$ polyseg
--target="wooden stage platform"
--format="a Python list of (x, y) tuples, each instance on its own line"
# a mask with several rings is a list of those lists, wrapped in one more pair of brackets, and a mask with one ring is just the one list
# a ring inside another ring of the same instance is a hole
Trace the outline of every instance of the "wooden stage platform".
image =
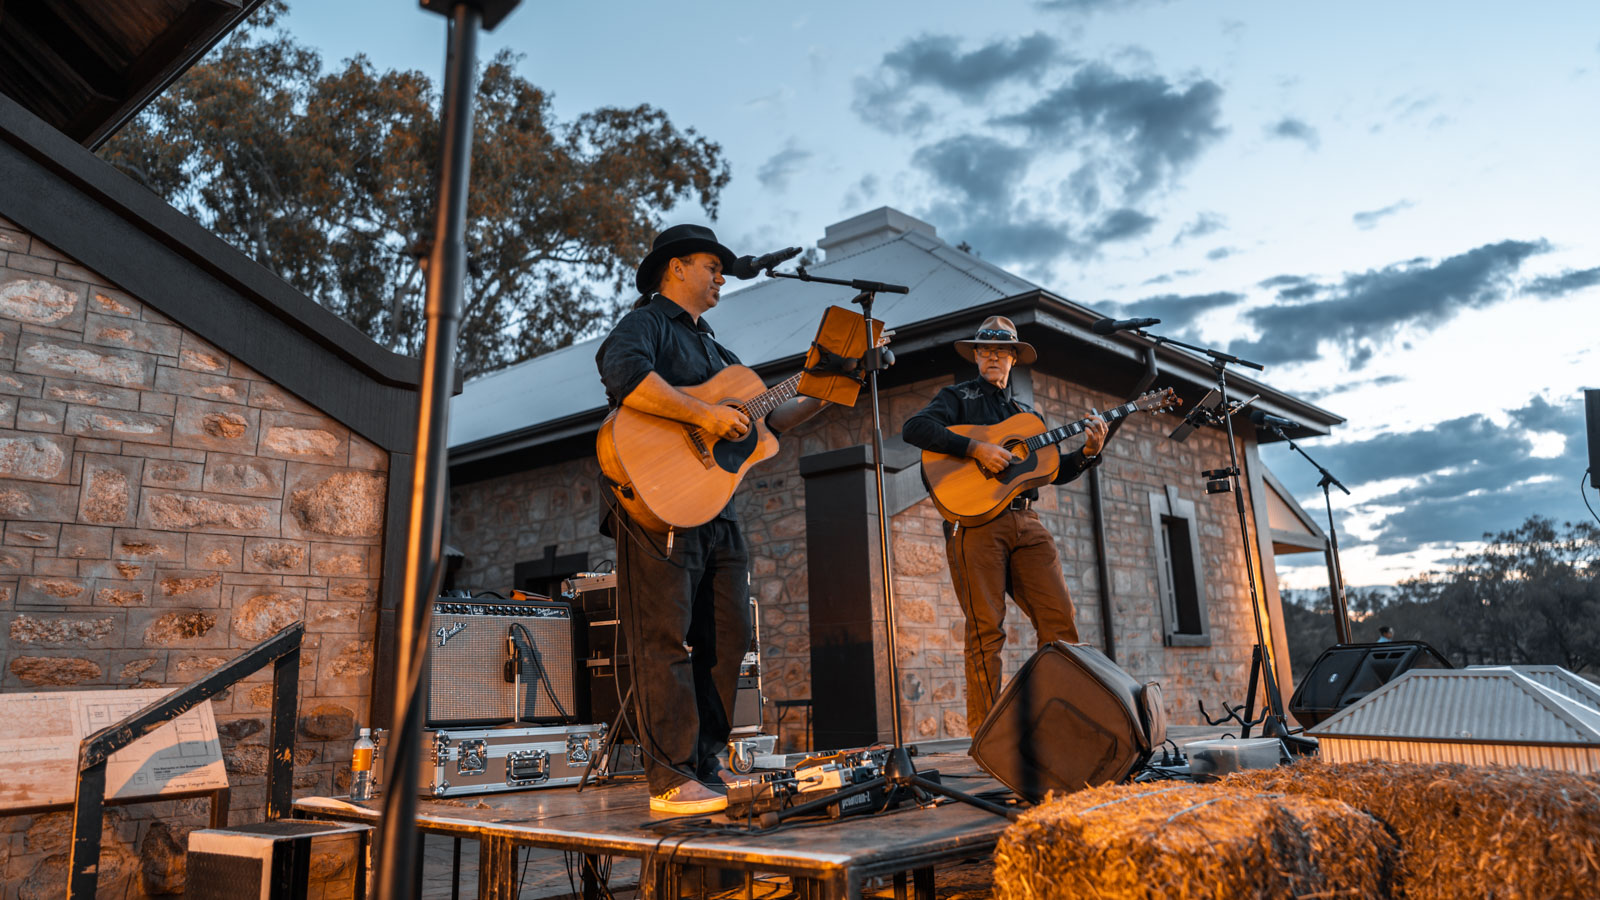
[[(629, 857), (641, 860), (641, 875), (667, 879), (661, 896), (674, 897), (706, 868), (744, 873), (747, 886), (758, 873), (788, 876), (801, 896), (830, 900), (854, 900), (873, 879), (892, 877), (900, 898), (909, 884), (920, 899), (934, 897), (933, 873), (937, 864), (988, 855), (1009, 821), (965, 804), (946, 802), (927, 808), (906, 807), (878, 815), (799, 820), (778, 830), (761, 833), (737, 833), (693, 824), (733, 827), (722, 815), (674, 818), (649, 812), (647, 791), (641, 781), (588, 787), (581, 793), (570, 787), (445, 800), (421, 799), (417, 826), (426, 833), (478, 841), (478, 899), (507, 900), (517, 895), (517, 848), (534, 847), (583, 854), (584, 897), (603, 896), (594, 873), (602, 868), (601, 857)], [(1001, 788), (962, 753), (934, 753), (915, 757), (918, 771), (938, 770), (947, 785), (972, 794)], [(304, 797), (295, 804), (299, 816), (377, 823), (379, 802), (356, 804), (338, 798)]]

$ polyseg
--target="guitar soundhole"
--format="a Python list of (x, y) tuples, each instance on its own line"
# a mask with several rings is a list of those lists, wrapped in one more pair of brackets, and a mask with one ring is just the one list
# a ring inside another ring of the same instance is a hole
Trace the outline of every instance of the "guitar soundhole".
[(1038, 461), (1036, 456), (1027, 453), (1027, 448), (1019, 445), (1009, 445), (1007, 449), (1015, 450), (1019, 447), (1025, 453), (1024, 457), (1014, 462), (1001, 472), (993, 476), (997, 480), (1003, 484), (1009, 484), (1021, 478), (1029, 477), (1036, 470)]

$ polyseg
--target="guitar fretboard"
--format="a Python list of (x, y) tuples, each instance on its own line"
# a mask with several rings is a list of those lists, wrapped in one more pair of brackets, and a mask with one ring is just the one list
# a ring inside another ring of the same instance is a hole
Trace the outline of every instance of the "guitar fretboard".
[[(1047, 446), (1057, 443), (1084, 431), (1090, 420), (1086, 418), (1043, 433), (1027, 439), (1023, 443), (1031, 453)], [(1108, 423), (1124, 417), (1139, 409), (1138, 401), (1134, 401), (1102, 412), (1098, 415)]]
[(779, 406), (796, 395), (798, 385), (803, 373), (796, 374), (772, 387), (741, 405), (742, 410), (753, 420), (763, 418)]

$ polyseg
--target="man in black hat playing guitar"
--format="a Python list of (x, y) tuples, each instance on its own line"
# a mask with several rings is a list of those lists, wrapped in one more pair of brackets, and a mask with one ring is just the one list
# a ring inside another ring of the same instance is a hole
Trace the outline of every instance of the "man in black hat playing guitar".
[[(726, 747), (739, 670), (751, 638), (747, 548), (731, 502), (711, 522), (665, 535), (645, 529), (619, 506), (611, 507), (601, 528), (616, 539), (618, 608), (629, 630), (638, 726), (652, 811), (676, 814), (709, 813), (726, 807), (726, 783), (734, 778), (717, 756)], [(660, 232), (635, 275), (641, 298), (604, 341), (595, 357), (610, 403), (691, 425), (720, 440), (739, 441), (756, 426), (744, 412), (731, 406), (707, 403), (677, 388), (700, 384), (739, 359), (717, 341), (703, 314), (718, 305), (724, 272), (734, 263), (734, 254), (705, 226), (677, 225)], [(778, 433), (800, 424), (827, 404), (798, 396), (777, 407), (765, 418), (769, 428)]]
[[(967, 725), (969, 733), (976, 733), (1000, 691), (1006, 592), (1033, 622), (1041, 645), (1054, 640), (1079, 641), (1072, 605), (1053, 538), (1030, 507), (1039, 498), (1036, 488), (1021, 492), (1002, 513), (978, 526), (946, 522), (947, 558), (955, 591), (966, 619), (965, 650)], [(1011, 396), (1010, 379), (1013, 366), (1033, 364), (1037, 355), (1033, 345), (1020, 341), (1012, 321), (994, 315), (983, 322), (973, 339), (955, 343), (959, 355), (978, 364), (980, 377), (943, 388), (923, 410), (906, 422), (902, 434), (907, 442), (922, 449), (973, 460), (985, 473), (998, 474), (1020, 459), (1005, 447), (955, 433), (949, 426), (994, 425), (1031, 408)], [(1065, 484), (1099, 463), (1108, 425), (1097, 416), (1088, 420), (1083, 448), (1061, 457), (1059, 471), (1051, 483)]]

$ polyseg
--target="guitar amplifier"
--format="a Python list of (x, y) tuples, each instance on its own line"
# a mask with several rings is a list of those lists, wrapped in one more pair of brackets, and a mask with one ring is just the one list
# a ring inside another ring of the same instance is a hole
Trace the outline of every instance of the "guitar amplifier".
[[(553, 724), (578, 722), (573, 618), (570, 604), (515, 591), (511, 600), (495, 596), (441, 597), (434, 601), (432, 623), (433, 633), (429, 656), (426, 721), (429, 726), (493, 725), (516, 721)], [(518, 664), (508, 667), (514, 647)], [(508, 682), (506, 675), (514, 671), (519, 678)]]

